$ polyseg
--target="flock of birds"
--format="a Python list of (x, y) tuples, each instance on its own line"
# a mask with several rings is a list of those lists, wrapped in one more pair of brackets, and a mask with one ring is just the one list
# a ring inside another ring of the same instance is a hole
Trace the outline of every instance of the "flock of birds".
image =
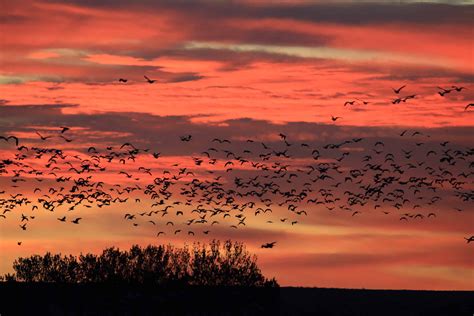
[[(415, 99), (418, 95), (414, 94), (408, 95), (401, 97), (399, 96), (401, 92), (406, 86), (406, 84), (398, 88), (392, 88), (393, 92), (398, 96), (390, 102), (393, 104), (399, 104), (402, 102), (404, 103), (411, 99)], [(446, 96), (445, 95), (454, 91), (459, 92), (467, 88), (461, 86), (457, 86), (453, 85), (451, 88), (447, 88), (437, 87), (438, 89), (437, 93), (442, 97)], [(353, 100), (344, 102), (344, 106), (351, 105), (351, 106), (359, 104), (360, 105), (368, 105), (370, 102), (364, 100), (358, 99)], [(464, 111), (468, 110), (469, 108), (474, 106), (474, 103), (469, 103), (464, 107)], [(332, 116), (332, 121), (336, 121), (340, 117), (336, 117)]]
[[(406, 84), (398, 88), (392, 88), (393, 92), (398, 96), (390, 102), (393, 104), (399, 104), (402, 102), (404, 103), (411, 99), (415, 99), (418, 95), (414, 94), (408, 95), (401, 97), (399, 97), (400, 93), (406, 86)], [(447, 88), (437, 87), (438, 89), (437, 93), (442, 97), (454, 91), (456, 92), (460, 92), (463, 90), (467, 89), (466, 87), (453, 85), (451, 88)], [(359, 105), (368, 105), (370, 102), (356, 98), (355, 100), (345, 101), (344, 106), (352, 105), (350, 106)], [(158, 81), (155, 79), (150, 79), (148, 76), (144, 75), (144, 79), (150, 84), (154, 84)], [(128, 83), (129, 80), (125, 78), (119, 78), (117, 82), (124, 84)], [(470, 107), (474, 107), (474, 103), (468, 103), (464, 108), (465, 111), (469, 109)], [(331, 119), (334, 122), (343, 117), (338, 117), (332, 116)]]
[[(182, 162), (168, 165), (162, 163), (162, 153), (127, 142), (102, 148), (90, 147), (68, 152), (57, 142), (71, 143), (77, 140), (70, 136), (71, 127), (62, 126), (53, 132), (35, 131), (39, 139), (25, 141), (13, 135), (0, 136), (0, 144), (10, 149), (11, 157), (0, 159), (0, 176), (9, 177), (10, 185), (8, 191), (0, 190), (0, 219), (18, 215), (20, 230), (27, 231), (42, 211), (55, 212), (59, 223), (83, 224), (88, 219), (77, 215), (84, 208), (101, 208), (116, 205), (124, 205), (123, 221), (135, 227), (146, 225), (156, 226), (155, 236), (186, 234), (192, 236), (199, 232), (208, 235), (216, 225), (226, 225), (233, 229), (245, 227), (250, 218), (264, 218), (266, 223), (295, 226), (317, 209), (345, 213), (352, 217), (368, 212), (378, 212), (385, 215), (395, 214), (401, 222), (435, 219), (439, 214), (436, 207), (445, 199), (458, 198), (454, 211), (463, 212), (463, 205), (472, 205), (474, 194), (472, 187), (474, 148), (467, 148), (448, 142), (434, 142), (424, 132), (405, 130), (393, 137), (404, 142), (405, 148), (392, 150), (391, 145), (372, 138), (350, 138), (337, 143), (318, 145), (294, 141), (287, 135), (279, 133), (279, 140), (267, 143), (251, 139), (245, 141), (217, 138), (212, 139), (203, 151), (190, 157), (191, 167)], [(110, 184), (101, 180), (114, 175), (123, 179), (124, 184)], [(459, 92), (466, 88), (454, 86), (450, 89), (439, 88), (441, 97), (453, 91)], [(194, 141), (193, 135), (181, 135), (176, 141), (185, 143)], [(417, 95), (396, 98), (393, 103), (405, 102)], [(346, 102), (345, 106), (369, 102), (358, 99)], [(274, 248), (276, 241), (262, 244), (261, 248)], [(465, 238), (467, 243), (474, 242), (474, 236)], [(405, 85), (393, 91), (398, 95)], [(156, 81), (144, 76), (151, 85)], [(126, 83), (127, 79), (119, 78), (120, 82)], [(332, 116), (332, 122), (341, 118)], [(25, 193), (29, 187), (33, 192)]]

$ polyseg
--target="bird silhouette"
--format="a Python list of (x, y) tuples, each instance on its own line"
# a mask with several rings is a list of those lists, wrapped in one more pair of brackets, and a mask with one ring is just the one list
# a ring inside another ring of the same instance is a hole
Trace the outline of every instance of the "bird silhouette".
[(362, 102), (363, 105), (368, 105), (369, 103), (369, 102), (364, 100), (358, 99), (357, 100), (361, 102)]
[(6, 136), (0, 136), (0, 139), (2, 139), (6, 141), (7, 142), (9, 142), (10, 138), (11, 139), (15, 141), (15, 144), (18, 148), (19, 143), (19, 139), (17, 137), (13, 136), (9, 136), (5, 137)]
[(351, 105), (353, 105), (357, 102), (354, 100), (350, 101), (346, 101), (344, 104), (344, 106)]
[(460, 92), (464, 89), (468, 89), (464, 87), (454, 86), (450, 87), (453, 88), (455, 91)]
[(70, 130), (70, 128), (68, 127), (62, 126), (60, 127), (61, 129), (60, 133), (62, 134)]
[(79, 221), (83, 218), (78, 217), (80, 218), (77, 218), (71, 221), (71, 222), (75, 224), (79, 224)]
[(152, 84), (156, 82), (156, 80), (153, 80), (148, 77), (145, 75), (144, 76), (144, 77), (149, 84)]
[(186, 135), (184, 136), (180, 136), (180, 140), (184, 142), (188, 142), (192, 139), (192, 135)]
[(450, 93), (450, 92), (454, 90), (450, 89), (447, 89), (440, 87), (436, 87), (442, 91), (438, 91), (437, 93), (441, 96), (443, 97), (446, 94)]
[(40, 136), (40, 139), (44, 141), (48, 139), (52, 138), (52, 136), (43, 136), (37, 131), (34, 132), (39, 136)]
[(401, 90), (407, 86), (405, 85), (401, 86), (402, 87), (395, 89), (396, 88), (392, 88), (393, 92), (396, 92), (394, 93), (399, 94)]
[(275, 240), (274, 242), (266, 243), (262, 245), (261, 244), (261, 248), (273, 248), (275, 246), (276, 242)]
[(402, 86), (398, 88), (397, 89), (393, 88), (392, 89), (395, 94), (399, 94), (401, 91), (403, 89), (407, 86), (405, 85)]
[(67, 142), (70, 143), (68, 142), (72, 142), (72, 139), (69, 139), (65, 137), (62, 135), (60, 135), (60, 139), (61, 138)]

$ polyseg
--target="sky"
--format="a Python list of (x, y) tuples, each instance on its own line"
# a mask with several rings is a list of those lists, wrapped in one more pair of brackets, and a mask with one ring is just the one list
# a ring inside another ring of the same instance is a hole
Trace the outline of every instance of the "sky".
[[(16, 135), (23, 145), (56, 148), (85, 157), (91, 145), (104, 152), (109, 145), (117, 149), (125, 142), (162, 154), (158, 160), (142, 153), (135, 163), (111, 163), (106, 172), (90, 175), (108, 185), (143, 185), (154, 178), (142, 174), (140, 180), (128, 179), (120, 171), (137, 174), (138, 165), (152, 168), (155, 176), (178, 163), (203, 181), (220, 174), (232, 185), (233, 176), (250, 177), (260, 174), (246, 165), (236, 166), (232, 178), (221, 163), (196, 166), (192, 158), (213, 146), (223, 150), (258, 152), (262, 148), (245, 141), (251, 139), (284, 151), (282, 132), (291, 144), (292, 159), (272, 158), (296, 170), (315, 161), (298, 142), (320, 149), (326, 144), (364, 138), (347, 146), (349, 157), (341, 163), (344, 170), (361, 166), (359, 159), (380, 149), (373, 144), (382, 140), (384, 153), (393, 153), (400, 164), (421, 163), (429, 149), (471, 152), (448, 169), (462, 184), (462, 191), (472, 195), (473, 108), (464, 108), (474, 100), (473, 65), (474, 7), (471, 1), (302, 1), (242, 0), (238, 1), (64, 0), (3, 1), (0, 16), (0, 136)], [(178, 245), (217, 238), (243, 241), (256, 256), (264, 274), (287, 286), (412, 289), (474, 289), (474, 243), (467, 244), (465, 238), (474, 235), (474, 211), (472, 199), (461, 200), (457, 189), (440, 184), (437, 204), (422, 206), (424, 219), (399, 220), (404, 213), (417, 214), (412, 202), (397, 210), (388, 204), (381, 207), (391, 213), (387, 214), (369, 204), (346, 211), (330, 211), (323, 205), (302, 203), (309, 216), (297, 217), (275, 203), (271, 216), (258, 217), (249, 212), (246, 226), (235, 230), (227, 225), (215, 225), (209, 235), (174, 235), (160, 218), (154, 226), (138, 215), (137, 227), (123, 217), (125, 213), (139, 213), (150, 208), (146, 197), (101, 208), (80, 206), (72, 212), (59, 208), (54, 212), (22, 206), (0, 218), (0, 273), (11, 272), (14, 258), (49, 251), (65, 253), (97, 252), (106, 247), (170, 243)], [(0, 174), (0, 200), (20, 192), (34, 201), (41, 195), (32, 192), (35, 186), (46, 192), (61, 185), (48, 175), (41, 184), (24, 174), (25, 182), (12, 182), (15, 166)], [(13, 143), (0, 140), (0, 160), (13, 158), (18, 152)], [(58, 222), (57, 217), (83, 217), (80, 225)], [(443, 172), (444, 163), (431, 157), (425, 165)], [(29, 157), (25, 161), (41, 170), (47, 162)], [(31, 216), (26, 232), (19, 227), (22, 213)], [(261, 249), (260, 244), (277, 240), (275, 249)], [(62, 125), (71, 129), (63, 134), (71, 143), (58, 138)], [(344, 185), (330, 189), (337, 196), (344, 196)], [(313, 185), (314, 192), (328, 188), (322, 181)], [(303, 182), (287, 182), (296, 190), (302, 190)], [(230, 139), (233, 144), (218, 144), (212, 139)], [(43, 142), (35, 132), (55, 137)], [(191, 142), (180, 141), (180, 135), (193, 135)], [(402, 150), (413, 151), (413, 159), (405, 158)], [(394, 100), (412, 95), (416, 97), (393, 104)], [(170, 202), (185, 200), (176, 193)], [(157, 238), (155, 233), (161, 229), (168, 233)], [(424, 172), (419, 164), (411, 173)], [(143, 75), (157, 81), (149, 85)], [(462, 91), (452, 90), (452, 86), (465, 87)], [(327, 162), (338, 158), (328, 153)], [(442, 96), (440, 87), (451, 91)], [(392, 90), (405, 86), (398, 95)], [(79, 176), (64, 171), (64, 176)], [(399, 136), (406, 130), (409, 137)], [(431, 211), (437, 216), (426, 218)], [(288, 216), (289, 222), (278, 221)]]

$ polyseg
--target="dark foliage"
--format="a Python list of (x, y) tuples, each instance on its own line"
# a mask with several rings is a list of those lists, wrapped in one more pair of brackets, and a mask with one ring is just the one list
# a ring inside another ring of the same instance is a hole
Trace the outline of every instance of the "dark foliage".
[(187, 246), (181, 248), (177, 248), (170, 245), (149, 246), (142, 248), (134, 244), (129, 251), (122, 251), (116, 248), (107, 248), (99, 255), (89, 254), (77, 256), (46, 253), (44, 256), (36, 255), (26, 258), (19, 258), (13, 262), (14, 274), (5, 275), (3, 279), (7, 281), (73, 283), (110, 283), (145, 284), (163, 286), (175, 285), (182, 286), (219, 286), (274, 287), (278, 286), (275, 279), (266, 279), (262, 274), (256, 263), (256, 256), (250, 254), (242, 243), (229, 241), (221, 242), (214, 240), (207, 244), (195, 243), (191, 249)]

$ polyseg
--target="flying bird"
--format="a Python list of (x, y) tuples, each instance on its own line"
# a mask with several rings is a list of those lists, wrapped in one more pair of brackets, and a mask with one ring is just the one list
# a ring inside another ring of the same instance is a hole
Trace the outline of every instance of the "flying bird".
[(80, 218), (77, 218), (71, 221), (71, 222), (75, 224), (79, 224), (79, 221), (83, 218), (78, 217)]
[(7, 142), (9, 142), (10, 139), (13, 139), (14, 140), (17, 147), (18, 147), (19, 141), (19, 139), (18, 138), (14, 136), (10, 136), (6, 137), (4, 136), (0, 136), (0, 139), (2, 139), (6, 141)]
[(184, 136), (180, 136), (180, 140), (184, 142), (188, 142), (192, 139), (192, 135), (186, 135)]
[(468, 89), (464, 87), (452, 86), (452, 87), (455, 91), (460, 92), (464, 89)]
[(69, 143), (70, 142), (72, 142), (72, 139), (69, 139), (67, 138), (62, 135), (60, 135), (61, 138), (65, 140), (65, 141)]
[(466, 243), (474, 242), (474, 234), (473, 236), (467, 238), (463, 238), (468, 242)]
[(406, 87), (406, 85), (404, 85), (400, 87), (397, 89), (393, 88), (391, 89), (395, 92), (393, 93), (399, 94), (400, 93), (402, 89)]
[(352, 101), (346, 101), (344, 104), (344, 106), (347, 106), (348, 104), (351, 105), (355, 105), (353, 104), (357, 101), (354, 100)]
[(364, 100), (358, 99), (356, 99), (364, 104), (362, 105), (368, 105), (369, 103), (369, 102)]
[(274, 242), (266, 243), (262, 245), (261, 244), (261, 248), (273, 248), (275, 246), (276, 242), (275, 240)]
[(62, 134), (70, 130), (70, 128), (68, 127), (61, 126), (60, 128), (62, 129), (60, 133)]
[(144, 77), (149, 84), (152, 84), (156, 82), (156, 80), (153, 80), (148, 77), (145, 75), (144, 76)]
[(37, 131), (35, 131), (36, 134), (40, 136), (41, 140), (45, 141), (46, 140), (50, 138), (52, 138), (52, 136), (43, 136)]
[(444, 95), (449, 93), (453, 90), (449, 89), (447, 89), (440, 87), (436, 87), (442, 91), (438, 91), (438, 94), (443, 97), (444, 97)]

